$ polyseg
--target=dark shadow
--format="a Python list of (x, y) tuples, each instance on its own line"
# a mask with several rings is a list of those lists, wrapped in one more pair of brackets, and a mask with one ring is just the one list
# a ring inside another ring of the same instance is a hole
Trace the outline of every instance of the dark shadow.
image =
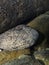
[(26, 17), (27, 18), (23, 17), (21, 19), (21, 17), (14, 21), (14, 24), (11, 25), (11, 23), (13, 20), (12, 21), (10, 20), (9, 24), (6, 24), (5, 27), (1, 28), (2, 31), (0, 31), (0, 35), (1, 34), (10, 29), (16, 26), (21, 24), (25, 24), (25, 25), (31, 21), (38, 16), (46, 12), (47, 11), (37, 12), (35, 10), (35, 12)]
[(41, 60), (38, 59), (38, 61), (42, 64), (40, 65), (45, 65), (45, 63)]
[(46, 47), (48, 47), (49, 49), (49, 29), (46, 33), (47, 38)]
[(32, 55), (35, 50), (34, 47), (36, 47), (42, 43), (45, 38), (44, 34), (42, 34), (42, 33), (38, 31), (39, 35), (39, 36), (37, 40), (34, 45), (30, 47), (30, 51)]

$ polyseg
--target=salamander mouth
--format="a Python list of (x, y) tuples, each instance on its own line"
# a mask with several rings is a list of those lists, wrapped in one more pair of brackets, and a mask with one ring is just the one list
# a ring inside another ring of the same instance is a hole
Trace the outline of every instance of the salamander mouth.
[(20, 45), (16, 46), (16, 45), (10, 48), (11, 47), (7, 48), (8, 47), (4, 48), (0, 48), (0, 51), (7, 51), (5, 50), (9, 51), (16, 50), (26, 49), (32, 46), (32, 45), (27, 44), (24, 44)]
[(22, 44), (24, 45), (20, 45), (16, 47), (12, 47), (12, 49), (18, 50), (21, 49), (25, 49), (26, 47), (26, 49), (32, 46), (33, 45), (26, 44), (28, 45)]

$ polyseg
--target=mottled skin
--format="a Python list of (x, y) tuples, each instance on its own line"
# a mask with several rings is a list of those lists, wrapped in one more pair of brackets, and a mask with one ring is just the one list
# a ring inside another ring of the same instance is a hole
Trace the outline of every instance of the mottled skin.
[(27, 26), (23, 25), (20, 25), (16, 27), (10, 30), (9, 30), (6, 32), (0, 35), (0, 49), (7, 50), (12, 51), (10, 50), (15, 50), (27, 48), (33, 45), (33, 43), (34, 45), (39, 35), (37, 31)]

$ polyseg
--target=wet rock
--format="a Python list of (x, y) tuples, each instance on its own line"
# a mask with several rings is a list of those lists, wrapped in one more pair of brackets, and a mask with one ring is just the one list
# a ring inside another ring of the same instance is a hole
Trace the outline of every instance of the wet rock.
[(3, 50), (10, 50), (8, 51), (14, 50), (18, 50), (30, 47), (30, 46), (34, 45), (37, 40), (39, 35), (37, 31), (33, 29), (32, 28), (25, 25), (18, 25), (18, 26), (12, 29), (11, 29), (0, 35), (0, 49)]
[(49, 48), (39, 51), (35, 51), (34, 54), (35, 58), (39, 60), (41, 60), (46, 64), (44, 65), (49, 65)]
[(41, 64), (40, 63), (40, 62), (33, 58), (31, 58), (31, 56), (26, 55), (22, 55), (17, 58), (19, 59), (14, 59), (3, 64), (1, 65), (43, 65)]
[(0, 33), (4, 32), (5, 30), (9, 30), (8, 29), (13, 27), (21, 23), (25, 23), (26, 22), (27, 24), (27, 20), (28, 21), (36, 16), (37, 16), (42, 13), (48, 10), (49, 10), (49, 0), (0, 0)]

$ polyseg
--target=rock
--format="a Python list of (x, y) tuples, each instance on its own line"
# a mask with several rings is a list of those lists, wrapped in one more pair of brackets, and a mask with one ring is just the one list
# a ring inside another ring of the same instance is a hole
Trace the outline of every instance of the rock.
[(2, 34), (0, 34), (0, 49), (3, 50), (7, 50), (11, 51), (14, 50), (18, 50), (30, 47), (30, 46), (34, 45), (37, 40), (39, 35), (37, 31), (33, 29), (32, 28), (25, 25), (18, 25), (18, 26), (14, 28), (9, 30)]
[(21, 55), (26, 54), (30, 54), (30, 49), (22, 49), (24, 50), (12, 51), (1, 51), (0, 54), (0, 65), (5, 63), (6, 62), (11, 60), (16, 59)]
[(44, 65), (49, 65), (49, 48), (39, 51), (35, 51), (34, 54), (35, 58), (39, 60), (41, 60), (46, 64)]
[(37, 17), (29, 23), (27, 25), (39, 31), (40, 35), (39, 34), (40, 37), (38, 41), (38, 44), (36, 46), (36, 50), (38, 47), (39, 50), (42, 49), (49, 47), (49, 14), (48, 16), (49, 12), (45, 12), (47, 13), (41, 15)]
[(36, 16), (37, 16), (42, 13), (43, 13), (48, 10), (49, 10), (49, 0), (0, 0), (0, 33), (4, 32), (4, 31), (9, 29), (10, 28), (11, 28), (21, 23), (27, 23), (28, 21)]
[(49, 15), (49, 11), (48, 10), (45, 14), (46, 16), (46, 14)]
[(47, 34), (49, 30), (48, 27), (49, 29), (49, 15), (47, 13), (46, 15), (47, 11), (46, 13), (39, 16), (37, 17), (29, 23), (27, 25), (39, 31), (45, 35), (47, 35)]
[(40, 62), (33, 58), (31, 58), (31, 56), (26, 55), (22, 55), (17, 58), (19, 59), (14, 59), (10, 61), (6, 62), (3, 64), (1, 65), (42, 65)]
[(34, 56), (38, 59), (44, 59), (42, 60), (47, 59), (45, 60), (49, 59), (49, 49), (44, 49), (46, 50), (36, 51), (34, 52)]

